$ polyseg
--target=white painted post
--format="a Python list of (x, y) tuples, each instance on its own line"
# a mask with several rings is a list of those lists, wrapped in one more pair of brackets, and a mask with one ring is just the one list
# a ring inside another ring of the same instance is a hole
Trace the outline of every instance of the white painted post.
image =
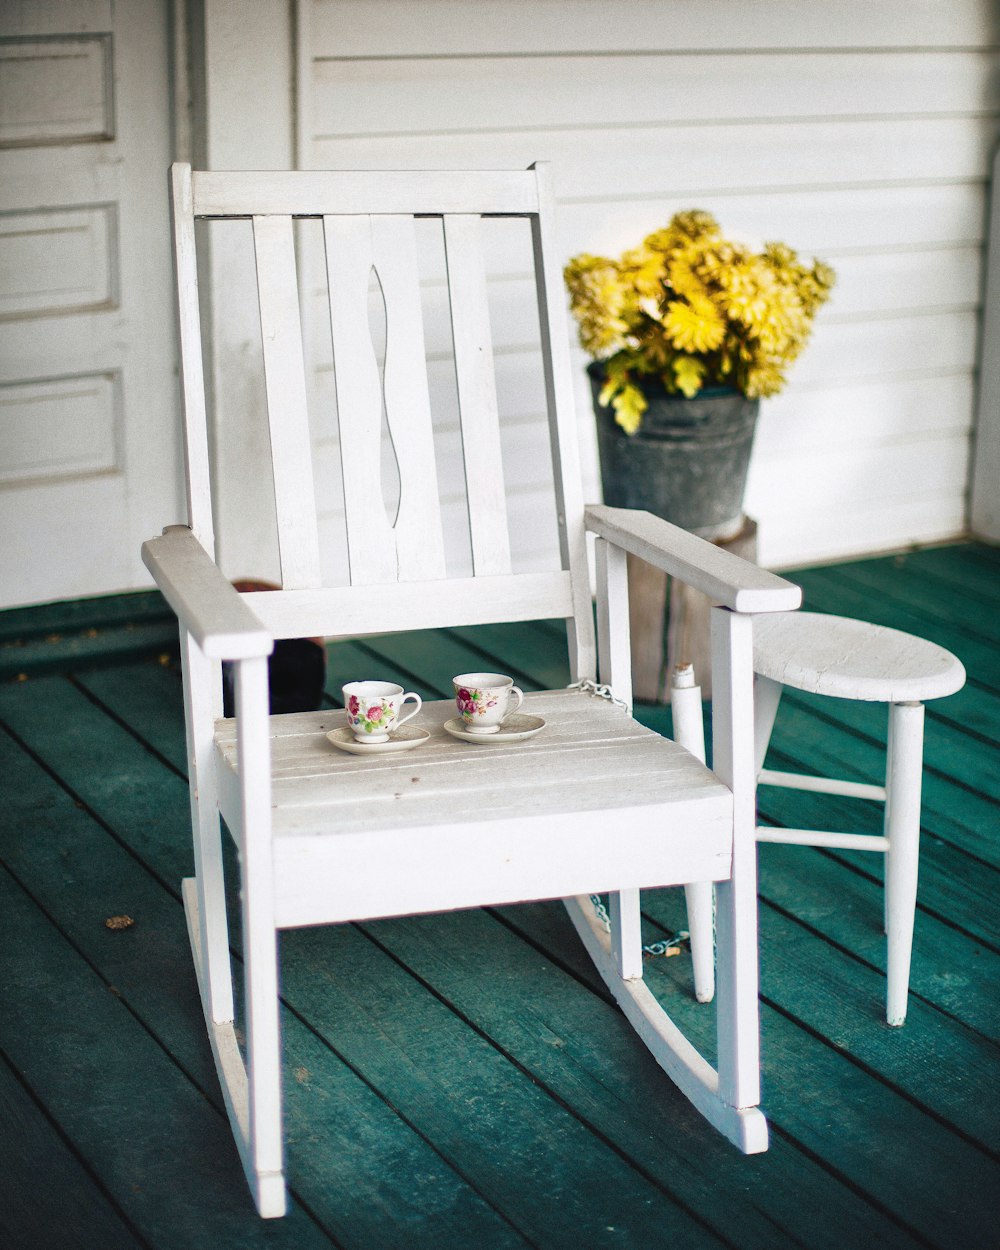
[[(710, 1002), (714, 996), (714, 885), (711, 881), (690, 883), (684, 887), (692, 958), (692, 968), (696, 999), (700, 1002)], [(696, 685), (693, 664), (677, 665), (670, 676), (674, 740), (704, 763), (706, 758), (701, 687)]]
[(615, 697), (623, 701), (630, 710), (633, 703), (631, 672), (630, 630), (627, 558), (623, 549), (598, 536), (595, 540), (597, 603), (598, 668), (599, 680), (610, 687)]
[(713, 770), (734, 794), (734, 841), (731, 879), (717, 884), (717, 997), (719, 1092), (724, 1102), (739, 1108), (756, 1106), (759, 1102), (759, 1038), (754, 739), (752, 618), (720, 607), (712, 608), (713, 725)]
[[(597, 607), (598, 674), (601, 682), (609, 686), (615, 696), (632, 708), (632, 697), (627, 561), (624, 550), (598, 537), (595, 543)], [(609, 894), (609, 911), (611, 947), (618, 975), (625, 980), (642, 979), (643, 973), (640, 903), (640, 890), (631, 889)]]
[(895, 703), (890, 706), (886, 783), (885, 834), (888, 840), (885, 870), (888, 953), (887, 1020), (890, 1025), (899, 1027), (905, 1022), (918, 873), (924, 714), (923, 703)]
[(222, 715), (221, 664), (207, 658), (184, 626), (180, 625), (185, 714), (196, 885), (198, 893), (201, 950), (204, 962), (200, 980), (207, 998), (206, 1011), (215, 1023), (233, 1021), (234, 1009), (219, 811), (213, 762), (214, 740), (212, 729), (215, 719)]
[(281, 1108), (281, 1061), (278, 990), (277, 933), (274, 922), (271, 811), (268, 670), (266, 657), (241, 660), (236, 664), (236, 691), (238, 762), (241, 790), (242, 844), (241, 854), (242, 904), (247, 1026), (249, 1113), (249, 1146), (258, 1210), (265, 1217), (281, 1216), (285, 1210)]

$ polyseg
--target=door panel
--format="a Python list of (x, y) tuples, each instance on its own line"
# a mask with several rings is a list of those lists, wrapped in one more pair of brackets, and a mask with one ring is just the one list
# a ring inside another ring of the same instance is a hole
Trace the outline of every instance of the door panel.
[(33, 0), (0, 10), (0, 466), (0, 607), (147, 587), (150, 582), (138, 558), (139, 544), (169, 522), (181, 519), (172, 292), (165, 173), (171, 157), (168, 61), (169, 18), (167, 0)]

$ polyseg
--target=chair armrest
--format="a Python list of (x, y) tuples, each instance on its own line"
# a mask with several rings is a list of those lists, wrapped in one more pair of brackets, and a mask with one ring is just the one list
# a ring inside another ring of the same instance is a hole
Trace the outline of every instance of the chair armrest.
[(646, 511), (590, 505), (585, 508), (585, 527), (620, 548), (633, 554), (709, 596), (713, 602), (741, 613), (782, 611), (799, 607), (802, 599), (801, 588), (705, 540)]
[(178, 618), (210, 659), (235, 660), (267, 656), (273, 651), (274, 640), (219, 569), (188, 527), (168, 526), (161, 537), (147, 541), (142, 547), (143, 561)]

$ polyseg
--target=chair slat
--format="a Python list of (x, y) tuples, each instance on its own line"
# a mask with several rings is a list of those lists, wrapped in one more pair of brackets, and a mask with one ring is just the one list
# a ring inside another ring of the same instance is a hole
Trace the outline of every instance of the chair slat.
[(214, 552), (215, 546), (211, 494), (211, 474), (208, 442), (195, 235), (192, 202), (192, 175), (189, 165), (179, 164), (172, 169), (171, 187), (180, 342), (188, 512), (188, 521), (195, 535), (208, 552)]
[(412, 214), (477, 213), (526, 214), (538, 211), (537, 183), (532, 171), (401, 171), (279, 171), (261, 172), (199, 171), (194, 174), (194, 211), (198, 217), (267, 215), (321, 216), (325, 214)]
[(388, 621), (405, 621), (407, 629), (426, 629), (522, 620), (563, 619), (572, 614), (573, 598), (570, 573), (562, 571), (495, 577), (456, 578), (438, 581), (366, 587), (362, 594), (356, 587), (336, 587), (313, 590), (249, 593), (243, 596), (254, 613), (273, 637), (344, 636), (384, 631)]
[(413, 217), (383, 217), (372, 218), (375, 269), (382, 287), (386, 316), (386, 352), (384, 372), (385, 413), (400, 474), (400, 502), (394, 530), (400, 581), (414, 581), (445, 577), (444, 547), (425, 354), (425, 345)]
[(511, 571), (510, 547), (490, 320), (485, 273), (480, 244), (481, 219), (475, 215), (449, 215), (444, 218), (444, 230), (469, 517), (474, 571), (478, 574), (503, 574)]
[[(439, 578), (445, 576), (444, 549), (424, 351), (424, 340), (412, 217), (347, 217), (324, 220), (328, 281), (338, 412), (350, 417), (340, 421), (340, 443), (351, 580), (355, 585)], [(394, 526), (380, 497), (383, 400), (400, 478), (400, 503)], [(373, 269), (379, 280), (385, 305), (387, 343), (383, 389), (368, 320), (369, 279)]]
[(568, 340), (565, 330), (565, 304), (555, 293), (562, 291), (557, 245), (553, 230), (554, 200), (547, 162), (539, 162), (533, 167), (537, 180), (540, 213), (531, 219), (532, 236), (550, 436), (552, 442), (561, 554), (564, 566), (573, 570), (575, 605), (573, 619), (569, 624), (571, 670), (575, 679), (592, 676), (596, 668), (596, 647), (591, 610), (577, 432)]
[(285, 217), (254, 217), (253, 222), (268, 412), (282, 582), (286, 588), (310, 588), (321, 584), (318, 536), (295, 260), (291, 218)]
[(351, 579), (356, 584), (376, 584), (397, 580), (397, 557), (392, 529), (380, 497), (372, 504), (372, 484), (381, 489), (381, 436), (382, 386), (368, 319), (368, 294), (373, 255), (370, 219), (365, 217), (324, 218), (324, 233), (339, 426), (341, 461)]

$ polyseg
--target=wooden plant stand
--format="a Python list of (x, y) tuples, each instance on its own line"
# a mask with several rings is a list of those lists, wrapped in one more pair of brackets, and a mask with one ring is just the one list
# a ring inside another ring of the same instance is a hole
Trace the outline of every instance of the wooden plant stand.
[[(697, 683), (701, 686), (703, 698), (711, 698), (710, 600), (704, 594), (676, 581), (670, 584), (666, 574), (633, 556), (628, 556), (629, 609), (631, 640), (633, 691), (636, 701), (667, 703), (670, 699), (669, 673), (679, 664), (693, 663)], [(747, 560), (755, 561), (757, 552), (757, 522), (746, 517), (739, 534), (716, 545)]]

